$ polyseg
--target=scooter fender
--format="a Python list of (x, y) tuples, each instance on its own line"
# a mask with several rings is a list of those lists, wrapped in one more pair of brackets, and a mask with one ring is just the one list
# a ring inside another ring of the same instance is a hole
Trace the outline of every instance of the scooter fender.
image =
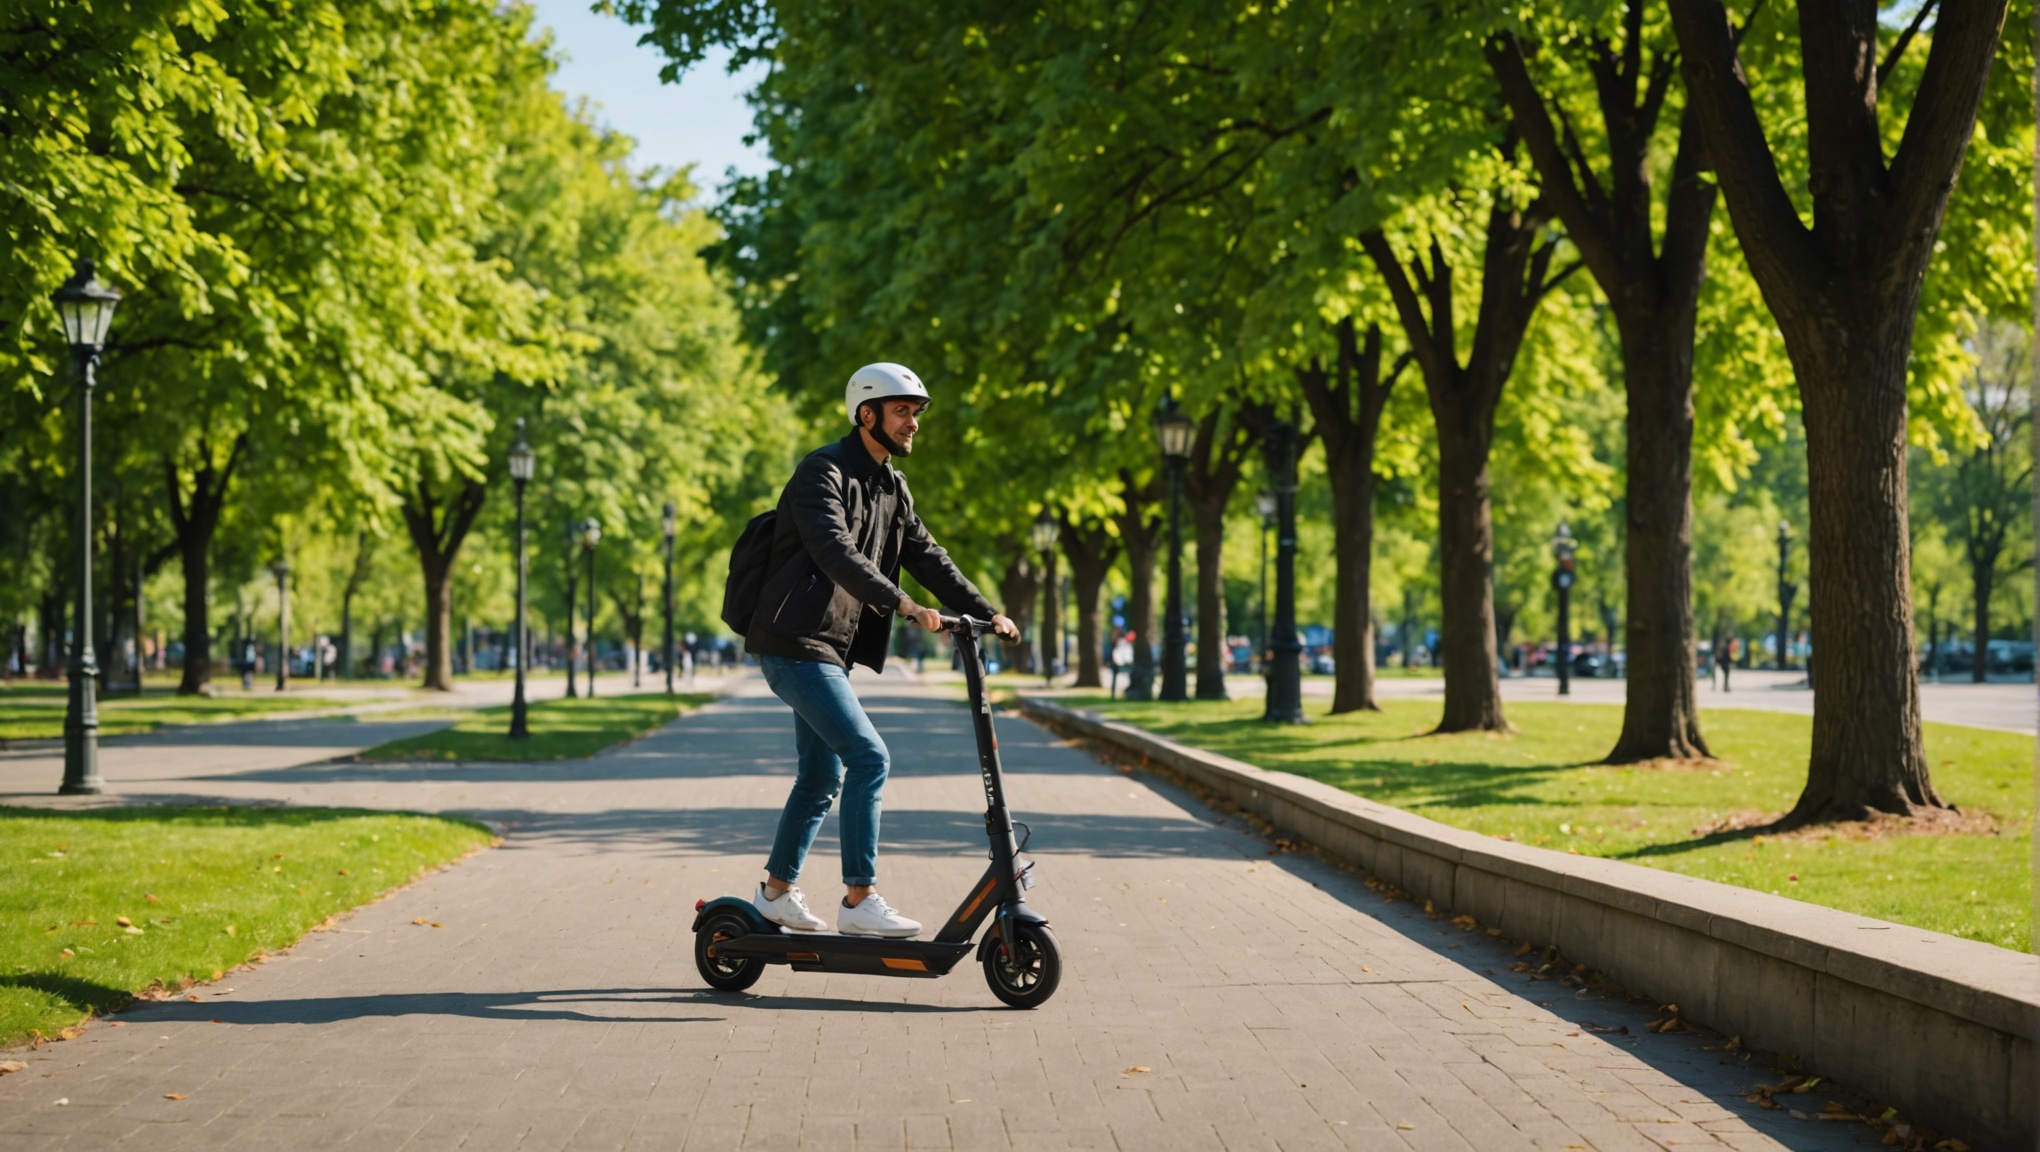
[(720, 913), (733, 913), (742, 918), (752, 932), (762, 934), (778, 934), (778, 926), (767, 920), (756, 909), (749, 900), (737, 897), (726, 896), (703, 902), (698, 900), (696, 907), (697, 914), (691, 930), (698, 932), (708, 919)]
[(991, 929), (985, 933), (979, 944), (976, 954), (977, 961), (981, 963), (989, 956), (993, 944), (1007, 938), (1009, 923), (1026, 922), (1048, 925), (1049, 921), (1025, 905), (1009, 905), (1002, 908)]

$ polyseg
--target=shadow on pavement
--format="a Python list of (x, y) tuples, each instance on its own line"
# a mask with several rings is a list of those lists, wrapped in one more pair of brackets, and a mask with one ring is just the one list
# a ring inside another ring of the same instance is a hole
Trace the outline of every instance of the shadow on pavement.
[[(460, 810), (462, 814), (510, 828), (512, 836), (499, 851), (515, 851), (525, 844), (576, 842), (598, 849), (696, 856), (768, 856), (781, 812), (773, 808), (615, 809), (589, 813), (554, 813), (517, 810)], [(1030, 816), (1022, 810), (1015, 815), (1034, 829), (1027, 853), (1046, 856), (1067, 852), (1107, 858), (1171, 858), (1237, 855), (1195, 824), (1176, 818), (1105, 814)], [(952, 856), (981, 861), (987, 850), (982, 816), (977, 813), (888, 807), (883, 814), (881, 838), (883, 854)], [(817, 859), (832, 858), (838, 849), (833, 818), (817, 839), (811, 854)]]
[(572, 1010), (563, 1004), (605, 1004), (651, 1006), (704, 1002), (706, 998), (694, 993), (660, 989), (605, 989), (486, 993), (442, 992), (269, 1000), (208, 1000), (195, 1003), (177, 1000), (139, 1003), (123, 1015), (140, 1022), (216, 1022), (233, 1025), (321, 1024), (353, 1019), (423, 1015), (453, 1016), (519, 1022), (537, 1020), (597, 1022), (674, 1023), (717, 1022), (724, 1016), (664, 1016)]

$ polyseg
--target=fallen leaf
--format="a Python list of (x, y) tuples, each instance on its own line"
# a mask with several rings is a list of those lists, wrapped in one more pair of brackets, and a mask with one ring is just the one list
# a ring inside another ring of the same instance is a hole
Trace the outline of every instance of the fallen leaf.
[(1396, 1126), (1397, 1130), (1413, 1130), (1415, 1126), (1409, 1122), (1405, 1121), (1403, 1122), (1398, 1122)]
[(122, 1021), (107, 1021), (108, 1025), (112, 1027), (126, 1027), (126, 1022)]
[(116, 917), (115, 923), (119, 926), (124, 927), (132, 927), (132, 921), (124, 915)]
[(177, 1093), (166, 1093), (162, 1098), (175, 1101), (180, 1101), (187, 1098), (185, 1094)]
[(1802, 1120), (1808, 1119), (1806, 1114), (1795, 1109), (1787, 1109), (1788, 1113), (1792, 1118)]
[(157, 905), (161, 903), (160, 899), (155, 895), (148, 893), (144, 893), (144, 898), (152, 905)]
[(25, 1062), (13, 1060), (0, 1061), (0, 1076), (25, 1070), (28, 1066)]
[(187, 994), (184, 999), (191, 1002), (199, 1002), (201, 998), (195, 994)]
[(237, 937), (238, 934), (236, 925), (231, 924), (226, 926), (225, 933), (231, 937)]
[(952, 1100), (952, 1104), (963, 1104), (972, 1102), (971, 1098), (962, 1098), (960, 1099)]
[(82, 1033), (83, 1028), (78, 1026), (73, 1026), (62, 1029), (59, 1034), (59, 1039), (68, 1041), (75, 1038)]
[(423, 926), (428, 924), (430, 922), (423, 916), (414, 918), (411, 922), (414, 925)]
[(77, 954), (70, 948), (61, 949), (60, 956), (68, 958), (73, 957)]
[(54, 1102), (56, 1106), (67, 1106), (70, 1102), (67, 1096), (64, 1098), (59, 1098)]
[(1125, 1076), (1147, 1073), (1152, 1070), (1146, 1066), (1131, 1066), (1120, 1073)]

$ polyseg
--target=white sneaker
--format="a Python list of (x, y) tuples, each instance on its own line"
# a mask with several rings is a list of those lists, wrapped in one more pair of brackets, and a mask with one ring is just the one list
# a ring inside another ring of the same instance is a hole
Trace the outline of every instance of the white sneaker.
[(921, 931), (920, 923), (904, 917), (890, 907), (882, 896), (874, 892), (869, 894), (855, 907), (845, 905), (839, 906), (838, 931), (846, 935), (869, 935), (894, 938), (913, 937)]
[(790, 887), (776, 899), (767, 898), (764, 884), (760, 882), (753, 898), (754, 908), (769, 921), (798, 931), (813, 932), (825, 931), (828, 927), (827, 923), (807, 908), (802, 893), (798, 887)]

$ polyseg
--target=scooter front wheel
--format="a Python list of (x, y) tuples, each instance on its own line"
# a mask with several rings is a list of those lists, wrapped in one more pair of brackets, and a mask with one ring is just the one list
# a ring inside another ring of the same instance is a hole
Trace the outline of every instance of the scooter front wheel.
[(741, 992), (751, 987), (762, 976), (765, 966), (764, 961), (753, 959), (736, 959), (710, 955), (716, 943), (746, 933), (749, 927), (736, 917), (727, 915), (714, 917), (697, 931), (694, 950), (699, 974), (712, 988), (727, 992)]
[(1012, 945), (997, 940), (985, 953), (984, 971), (992, 993), (1009, 1006), (1026, 1009), (1038, 1007), (1053, 995), (1059, 984), (1061, 963), (1058, 943), (1046, 924), (1026, 921), (1012, 925)]

